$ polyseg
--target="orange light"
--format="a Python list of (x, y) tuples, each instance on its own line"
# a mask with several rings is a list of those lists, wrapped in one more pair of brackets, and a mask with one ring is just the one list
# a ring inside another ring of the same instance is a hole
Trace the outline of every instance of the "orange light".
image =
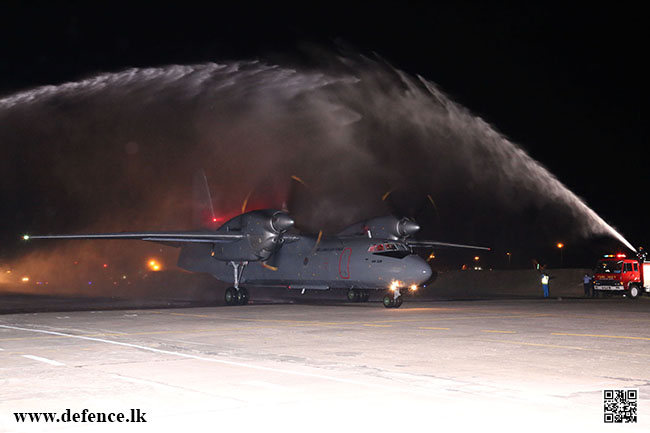
[(29, 277), (25, 276), (26, 277), (22, 277), (21, 281), (24, 282), (28, 282), (30, 281)]
[(479, 261), (480, 257), (479, 259), (479, 256), (475, 256), (474, 259), (475, 261)]
[(418, 288), (417, 285), (414, 284), (410, 286), (410, 290), (413, 291), (417, 291)]
[(154, 271), (158, 271), (162, 269), (162, 267), (160, 263), (156, 260), (155, 259), (151, 259), (148, 263), (148, 266), (150, 270)]
[(563, 243), (557, 243), (557, 248), (561, 249), (565, 246), (564, 245)]

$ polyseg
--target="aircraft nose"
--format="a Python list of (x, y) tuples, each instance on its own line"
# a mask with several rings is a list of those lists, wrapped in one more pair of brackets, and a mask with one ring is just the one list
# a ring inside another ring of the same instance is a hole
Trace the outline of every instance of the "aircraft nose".
[(413, 282), (412, 284), (420, 285), (425, 282), (430, 280), (432, 276), (432, 271), (429, 265), (425, 260), (418, 256), (413, 255), (409, 257), (409, 262), (407, 267), (409, 276)]

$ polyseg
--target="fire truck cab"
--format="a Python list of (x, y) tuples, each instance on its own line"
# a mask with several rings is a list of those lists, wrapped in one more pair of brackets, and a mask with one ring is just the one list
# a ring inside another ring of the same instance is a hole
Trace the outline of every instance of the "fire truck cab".
[(633, 299), (644, 293), (650, 293), (650, 263), (643, 260), (627, 258), (625, 254), (617, 254), (615, 255), (605, 255), (602, 259), (597, 262), (594, 272), (593, 290), (598, 296), (616, 294), (622, 294), (628, 296)]

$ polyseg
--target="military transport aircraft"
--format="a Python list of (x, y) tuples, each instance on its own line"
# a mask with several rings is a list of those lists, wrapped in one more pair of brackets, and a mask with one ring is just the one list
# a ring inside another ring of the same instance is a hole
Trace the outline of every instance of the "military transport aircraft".
[(132, 239), (157, 242), (180, 248), (178, 266), (189, 271), (209, 273), (219, 280), (233, 285), (225, 290), (226, 305), (245, 305), (249, 299), (249, 293), (244, 286), (284, 287), (301, 290), (327, 290), (333, 288), (348, 289), (348, 300), (358, 302), (368, 301), (370, 290), (388, 290), (382, 301), (386, 308), (398, 308), (402, 303), (402, 291), (415, 290), (431, 278), (432, 272), (427, 262), (413, 252), (412, 247), (457, 247), (489, 250), (490, 248), (410, 239), (420, 228), (413, 219), (386, 216), (369, 219), (350, 226), (335, 236), (309, 235), (290, 232), (295, 222), (286, 211), (272, 209), (245, 212), (229, 220), (216, 230), (172, 232), (135, 232), (33, 236), (25, 235), (23, 239)]

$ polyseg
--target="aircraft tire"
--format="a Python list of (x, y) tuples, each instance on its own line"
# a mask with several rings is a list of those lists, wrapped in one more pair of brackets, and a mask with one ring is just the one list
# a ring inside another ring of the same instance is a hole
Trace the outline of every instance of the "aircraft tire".
[(360, 294), (358, 290), (354, 289), (350, 289), (348, 292), (347, 297), (350, 302), (359, 302), (360, 296)]
[(394, 300), (394, 308), (398, 308), (402, 305), (403, 301), (402, 296), (399, 296), (398, 298)]
[(393, 308), (395, 305), (393, 297), (389, 295), (385, 295), (383, 299), (383, 303), (384, 307), (389, 308)]
[(247, 289), (243, 287), (240, 287), (238, 292), (237, 294), (238, 304), (241, 305), (246, 305), (248, 302), (250, 298), (249, 293)]
[(225, 290), (224, 297), (225, 302), (227, 306), (236, 305), (238, 302), (238, 298), (236, 289), (233, 288), (235, 287), (230, 287)]

